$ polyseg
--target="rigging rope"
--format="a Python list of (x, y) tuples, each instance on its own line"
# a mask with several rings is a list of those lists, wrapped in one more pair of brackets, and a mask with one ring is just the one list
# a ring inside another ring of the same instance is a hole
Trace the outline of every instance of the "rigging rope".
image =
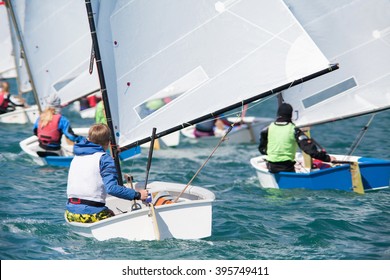
[(205, 161), (197, 171), (181, 192), (174, 200), (173, 202), (176, 203), (180, 197), (191, 184), (193, 181), (203, 168), (210, 159), (215, 152), (221, 144), (222, 142), (226, 140), (226, 137), (237, 123), (238, 123), (240, 119), (240, 115), (237, 115), (237, 118), (235, 122), (231, 124), (231, 125), (224, 135), (221, 138), (218, 143), (215, 147), (211, 153)]
[(351, 146), (349, 151), (346, 155), (346, 157), (349, 156), (351, 156), (355, 151), (361, 142), (370, 125), (373, 120), (375, 116), (373, 113), (371, 117), (365, 126), (361, 129), (360, 133), (356, 138), (354, 142)]

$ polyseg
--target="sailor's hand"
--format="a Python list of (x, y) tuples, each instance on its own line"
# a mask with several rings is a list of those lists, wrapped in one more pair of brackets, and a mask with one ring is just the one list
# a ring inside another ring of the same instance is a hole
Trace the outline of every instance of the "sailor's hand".
[(338, 160), (333, 156), (330, 156), (330, 162), (334, 162)]
[(139, 192), (141, 195), (140, 199), (142, 200), (146, 200), (148, 196), (148, 190), (147, 190), (143, 189), (145, 190), (140, 190)]

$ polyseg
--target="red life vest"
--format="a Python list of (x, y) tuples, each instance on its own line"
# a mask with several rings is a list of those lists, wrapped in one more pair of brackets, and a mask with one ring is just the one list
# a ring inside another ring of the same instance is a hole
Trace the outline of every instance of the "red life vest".
[(50, 122), (44, 127), (42, 128), (39, 124), (37, 132), (39, 141), (39, 142), (45, 145), (47, 145), (53, 143), (58, 143), (58, 144), (62, 141), (60, 141), (62, 134), (58, 129), (58, 126), (61, 116), (60, 114), (55, 114)]
[(7, 98), (5, 98), (6, 92), (2, 91), (0, 93), (0, 107), (4, 109), (7, 109), (9, 104), (9, 102)]
[(328, 163), (326, 163), (322, 161), (317, 159), (313, 159), (313, 168), (317, 168), (321, 170), (324, 169), (330, 168), (332, 166)]
[(89, 106), (90, 108), (91, 106), (91, 108), (96, 106), (97, 102), (96, 96), (94, 95), (90, 96), (87, 97), (87, 98)]

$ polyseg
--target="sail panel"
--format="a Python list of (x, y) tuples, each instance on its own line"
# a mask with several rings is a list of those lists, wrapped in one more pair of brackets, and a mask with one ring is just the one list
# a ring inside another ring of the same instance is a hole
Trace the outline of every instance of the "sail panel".
[(12, 46), (12, 41), (11, 34), (6, 6), (4, 4), (0, 4), (0, 62), (0, 78), (15, 78), (17, 73), (16, 72), (14, 54)]
[[(26, 93), (32, 90), (32, 87), (29, 76), (26, 63), (21, 48), (17, 33), (17, 30), (16, 30), (12, 20), (9, 21), (10, 26), (12, 43), (13, 51), (14, 55), (15, 67), (17, 73), (17, 77), (18, 89), (19, 93)], [(23, 17), (24, 19), (24, 11), (21, 11), (20, 15), (22, 19)]]
[(284, 0), (308, 33), (331, 62), (336, 62), (340, 63), (340, 69), (336, 71), (290, 89), (283, 93), (284, 100), (293, 106), (295, 113), (294, 122), (300, 126), (304, 126), (327, 122), (383, 110), (390, 108), (390, 69), (388, 65), (390, 60), (390, 2), (385, 0), (362, 1), (338, 0), (331, 1), (323, 0), (303, 4), (302, 1)]
[(89, 74), (89, 64), (92, 46), (88, 20), (85, 14), (85, 2), (81, 0), (62, 1), (58, 0), (52, 1), (30, 0), (17, 0), (11, 2), (16, 18), (17, 24), (22, 36), (22, 42), (25, 49), (26, 55), (41, 106), (45, 108), (47, 97), (52, 93), (56, 92), (60, 97), (63, 105), (75, 100), (99, 89), (99, 83), (96, 68), (92, 75)]
[[(162, 131), (210, 113), (326, 68), (330, 63), (316, 46), (282, 1), (263, 1), (253, 0), (231, 1), (200, 1), (179, 0), (166, 3), (143, 1), (122, 1), (113, 3), (109, 1), (95, 2), (94, 7), (100, 6), (96, 20), (97, 33), (115, 133), (120, 146), (124, 146), (150, 136), (153, 127), (157, 127), (157, 132)], [(150, 104), (148, 113), (141, 113), (141, 109)]]
[(11, 28), (11, 32), (12, 44), (15, 56), (15, 61), (17, 76), (18, 87), (19, 93), (24, 93), (28, 92), (32, 90), (32, 86), (30, 81), (30, 77), (28, 73), (27, 68), (26, 62), (24, 58), (24, 54), (22, 54), (22, 52), (15, 28), (11, 22), (10, 24)]

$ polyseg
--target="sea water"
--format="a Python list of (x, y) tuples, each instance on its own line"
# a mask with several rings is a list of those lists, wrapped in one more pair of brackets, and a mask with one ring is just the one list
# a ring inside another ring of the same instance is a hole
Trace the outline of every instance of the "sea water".
[[(361, 195), (340, 191), (272, 190), (260, 189), (254, 168), (249, 163), (250, 158), (259, 155), (256, 144), (231, 145), (227, 140), (218, 149), (193, 182), (215, 193), (216, 199), (213, 208), (212, 236), (204, 239), (194, 240), (132, 241), (121, 239), (101, 241), (76, 235), (64, 222), (64, 212), (66, 200), (67, 168), (38, 166), (20, 149), (19, 142), (32, 135), (32, 125), (0, 124), (0, 194), (0, 259), (7, 260), (225, 260), (390, 260), (390, 190), (382, 190)], [(200, 144), (182, 143), (180, 147), (155, 150), (148, 179), (182, 183), (187, 184), (215, 147)], [(346, 153), (370, 117), (365, 117), (319, 126), (312, 130), (312, 134), (330, 153)], [(360, 145), (353, 154), (390, 159), (390, 112), (383, 112), (375, 117)], [(148, 153), (144, 152), (139, 156), (122, 164), (123, 172), (132, 174), (135, 180), (145, 180)], [(276, 109), (276, 99), (272, 98), (249, 109), (248, 115), (274, 118)], [(65, 108), (63, 112), (70, 120), (73, 127), (91, 126), (93, 119), (81, 119), (77, 113)], [(130, 227), (129, 231), (138, 230)]]

